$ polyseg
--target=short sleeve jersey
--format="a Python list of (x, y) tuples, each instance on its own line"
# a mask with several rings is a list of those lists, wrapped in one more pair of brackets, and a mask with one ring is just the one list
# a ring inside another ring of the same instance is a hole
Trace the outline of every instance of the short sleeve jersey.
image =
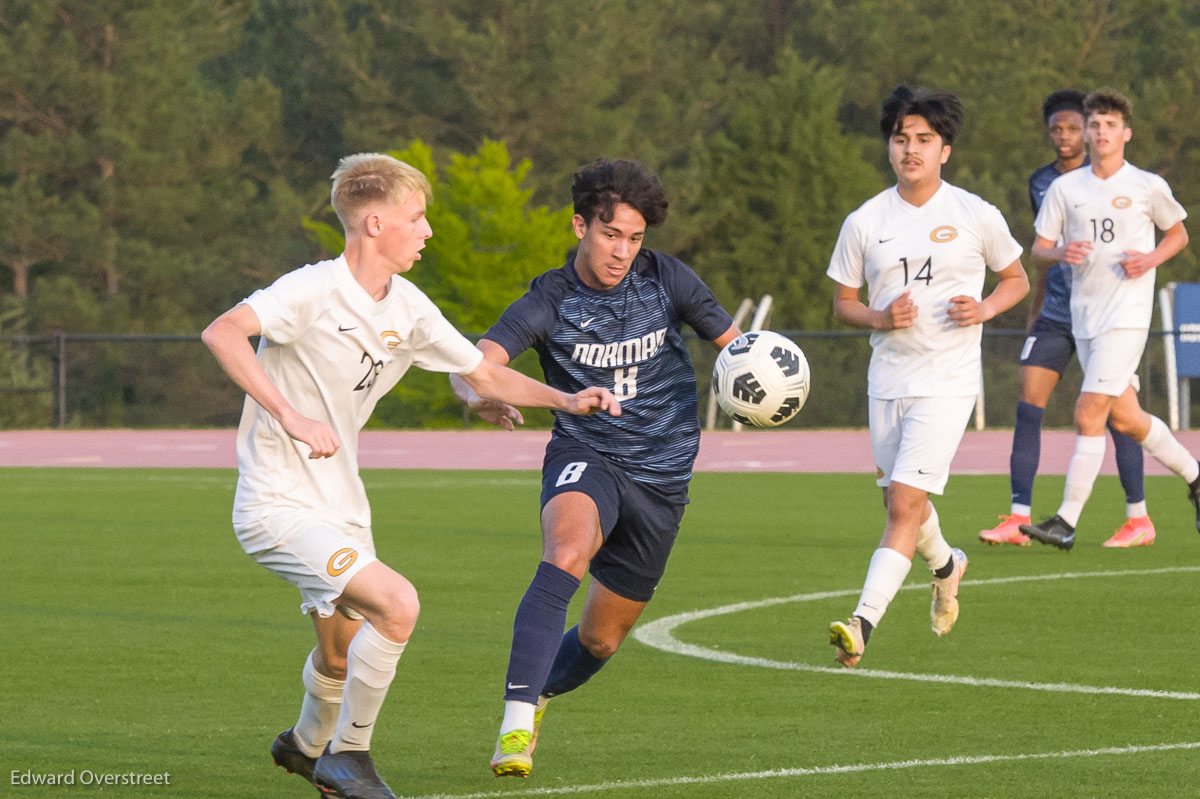
[(1120, 264), (1126, 250), (1148, 252), (1156, 246), (1155, 226), (1165, 231), (1186, 217), (1186, 210), (1176, 201), (1165, 179), (1127, 163), (1106, 179), (1099, 178), (1092, 169), (1077, 169), (1052, 182), (1034, 224), (1038, 236), (1053, 241), (1088, 241), (1093, 247), (1082, 264), (1073, 267), (1071, 310), (1073, 335), (1088, 340), (1111, 329), (1149, 329), (1152, 315), (1155, 269), (1135, 279), (1128, 279)]
[[(1070, 298), (1072, 275), (1071, 268), (1068, 264), (1058, 263), (1047, 268), (1045, 292), (1039, 315), (1056, 322), (1067, 324), (1071, 323)], [(1043, 199), (1051, 183), (1062, 174), (1050, 163), (1033, 172), (1029, 179), (1029, 188), (1032, 211), (1036, 218)], [(1084, 163), (1080, 168), (1086, 168), (1090, 162), (1086, 157)]]
[(358, 434), (380, 398), (394, 386), (411, 365), (438, 372), (469, 373), (477, 367), (483, 355), (471, 342), (456, 331), (426, 295), (403, 277), (393, 276), (386, 296), (377, 303), (354, 278), (343, 256), (291, 271), (244, 301), (257, 314), (262, 330), (257, 356), (267, 375), (299, 414), (330, 424), (342, 445), (333, 457), (309, 460), (310, 447), (289, 437), (277, 421), (247, 395), (237, 435), (239, 477), (234, 508), (235, 524), (281, 507), (310, 510), (320, 518), (338, 525), (370, 526), (370, 511), (357, 463)]
[(979, 393), (981, 382), (981, 325), (958, 327), (948, 316), (950, 298), (963, 295), (981, 299), (986, 270), (1001, 271), (1018, 259), (1023, 248), (1012, 236), (999, 210), (978, 197), (943, 181), (935, 194), (919, 208), (904, 201), (895, 185), (870, 199), (845, 219), (826, 274), (841, 285), (857, 289), (866, 283), (870, 309), (884, 310), (907, 290), (918, 309), (916, 321), (908, 328), (871, 333), (873, 351), (868, 372), (868, 395), (880, 399), (938, 396), (970, 396)]
[(700, 278), (681, 261), (656, 251), (642, 249), (622, 282), (610, 290), (594, 290), (581, 282), (571, 261), (534, 279), (528, 292), (511, 305), (484, 337), (503, 347), (512, 359), (531, 346), (537, 351), (547, 384), (571, 394), (589, 386), (608, 387), (623, 405), (620, 417), (603, 414), (584, 416), (556, 413), (553, 436), (575, 439), (606, 457), (636, 481), (668, 486), (688, 481), (699, 446), (698, 402), (694, 368), (680, 327), (689, 324), (702, 339), (716, 340), (733, 322)]

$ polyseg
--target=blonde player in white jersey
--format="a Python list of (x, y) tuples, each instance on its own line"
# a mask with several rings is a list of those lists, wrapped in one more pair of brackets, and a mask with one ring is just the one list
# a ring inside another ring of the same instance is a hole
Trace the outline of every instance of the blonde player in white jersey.
[[(1085, 375), (1075, 410), (1077, 433), (1075, 450), (1068, 467), (1063, 501), (1056, 515), (1038, 524), (1021, 526), (1021, 533), (1067, 551), (1075, 544), (1075, 529), (1103, 461), (1106, 424), (1140, 443), (1146, 451), (1189, 483), (1189, 497), (1196, 511), (1196, 528), (1200, 531), (1200, 464), (1171, 434), (1164, 422), (1141, 409), (1136, 394), (1136, 371), (1143, 353), (1151, 320), (1156, 268), (1183, 249), (1189, 240), (1183, 223), (1186, 213), (1162, 178), (1131, 165), (1124, 158), (1125, 145), (1132, 138), (1130, 101), (1115, 90), (1100, 90), (1084, 98), (1085, 130), (1092, 165), (1061, 176), (1051, 184), (1035, 222), (1034, 257), (1071, 263), (1073, 271), (1071, 307), (1072, 329)], [(1156, 246), (1156, 228), (1165, 232)]]
[[(981, 324), (1018, 303), (1030, 286), (1019, 259), (1022, 249), (997, 209), (976, 196), (943, 181), (940, 174), (963, 119), (959, 98), (949, 92), (912, 91), (902, 85), (884, 102), (881, 129), (898, 183), (866, 202), (845, 220), (827, 272), (835, 282), (834, 316), (854, 326), (872, 329), (873, 352), (868, 372), (869, 418), (872, 446), (888, 515), (882, 539), (872, 556), (859, 602), (851, 618), (828, 627), (838, 662), (847, 668), (858, 664), (868, 640), (909, 571), (914, 554), (920, 554), (933, 572), (932, 630), (939, 636), (950, 631), (958, 616), (957, 589), (968, 562), (964, 553), (945, 542), (929, 494), (941, 494), (981, 383)], [(988, 269), (1000, 278), (986, 299), (982, 295)], [(865, 282), (868, 302), (859, 298)]]
[[(247, 394), (237, 439), (239, 477), (232, 520), (241, 546), (257, 562), (301, 591), (301, 612), (312, 616), (317, 642), (302, 671), (305, 692), (298, 722), (278, 736), (270, 749), (276, 763), (316, 784), (327, 796), (348, 799), (384, 799), (395, 796), (376, 773), (368, 750), (374, 723), (419, 613), (417, 591), (403, 576), (376, 559), (367, 496), (357, 470), (357, 437), (376, 404), (411, 366), (460, 375), (482, 397), (519, 406), (545, 407), (574, 413), (621, 412), (607, 389), (589, 388), (571, 396), (482, 358), (478, 349), (449, 324), (432, 302), (400, 274), (411, 269), (432, 232), (424, 212), (432, 190), (420, 171), (387, 155), (363, 154), (343, 158), (332, 177), (332, 204), (346, 232), (346, 250), (337, 258), (293, 270), (210, 323), (202, 337), (226, 372)], [(247, 338), (261, 334), (257, 356)]]

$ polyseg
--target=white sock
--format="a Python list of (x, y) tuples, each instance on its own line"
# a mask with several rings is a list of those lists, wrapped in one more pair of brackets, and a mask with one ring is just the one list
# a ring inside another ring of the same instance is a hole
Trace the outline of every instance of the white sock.
[(1068, 467), (1063, 501), (1057, 513), (1072, 527), (1076, 526), (1101, 468), (1106, 445), (1106, 436), (1089, 436), (1077, 435), (1075, 450)]
[(330, 744), (331, 753), (349, 750), (369, 750), (374, 724), (395, 674), (398, 661), (408, 642), (398, 643), (386, 638), (373, 628), (369, 622), (365, 622), (351, 641), (347, 655), (347, 675), (343, 702), (337, 723), (336, 733)]
[(1134, 519), (1143, 517), (1148, 515), (1148, 509), (1145, 501), (1135, 503), (1127, 503), (1127, 518)]
[(925, 561), (932, 572), (945, 566), (952, 556), (951, 548), (942, 535), (937, 512), (932, 503), (928, 503), (930, 514), (928, 518), (919, 528), (919, 536), (916, 551)]
[(1031, 517), (1031, 506), (1013, 503), (1011, 506), (1010, 514), (1025, 517)]
[(911, 567), (911, 561), (897, 550), (880, 546), (873, 554), (858, 605), (853, 614), (864, 618), (874, 627), (879, 623)]
[(1200, 467), (1196, 460), (1180, 442), (1173, 436), (1165, 423), (1156, 416), (1150, 415), (1151, 423), (1149, 432), (1140, 445), (1164, 466), (1182, 477), (1190, 484), (1200, 475)]
[(513, 700), (506, 700), (504, 716), (500, 728), (500, 736), (515, 730), (523, 730), (532, 731), (536, 705), (525, 702)]
[(326, 745), (332, 738), (335, 731), (343, 696), (345, 681), (332, 678), (317, 672), (313, 662), (313, 653), (310, 653), (303, 670), (302, 681), (306, 690), (299, 718), (294, 727), (294, 737), (297, 746), (309, 757), (319, 757)]

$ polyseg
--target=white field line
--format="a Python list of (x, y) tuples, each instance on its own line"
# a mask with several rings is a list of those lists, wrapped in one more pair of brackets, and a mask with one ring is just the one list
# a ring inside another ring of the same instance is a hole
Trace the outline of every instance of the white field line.
[[(706, 618), (794, 602), (815, 601), (859, 594), (858, 589), (803, 594), (737, 603), (714, 608), (672, 615), (641, 625), (633, 631), (635, 639), (646, 645), (668, 652), (718, 662), (778, 669), (883, 679), (907, 680), (924, 682), (1069, 693), (1114, 695), (1175, 700), (1200, 700), (1199, 693), (1082, 685), (1063, 683), (1041, 683), (978, 677), (900, 672), (866, 669), (850, 669), (745, 656), (685, 643), (674, 638), (674, 630), (682, 624)], [(1103, 577), (1145, 576), (1178, 573), (1200, 572), (1200, 567), (1182, 566), (1142, 570), (1119, 570), (1010, 577), (963, 581), (964, 585), (993, 585), (1010, 583)], [(928, 582), (905, 584), (901, 590), (927, 589)]]
[(598, 793), (608, 791), (739, 782), (770, 779), (849, 774), (931, 767), (974, 765), (1013, 762), (1108, 756), (1200, 749), (1200, 741), (1175, 743), (1005, 755), (1001, 754), (841, 765), (776, 769), (763, 771), (636, 780), (611, 781), (584, 785), (552, 787), (510, 791), (494, 791), (463, 794), (431, 794), (401, 799), (490, 799), (494, 797), (539, 796)]

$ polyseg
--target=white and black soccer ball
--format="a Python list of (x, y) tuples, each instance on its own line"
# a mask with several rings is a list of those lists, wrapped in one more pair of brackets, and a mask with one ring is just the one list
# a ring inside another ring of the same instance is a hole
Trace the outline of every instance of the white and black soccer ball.
[(809, 365), (800, 347), (783, 335), (770, 331), (755, 331), (742, 334), (727, 344), (718, 355), (713, 373), (715, 395), (721, 408), (736, 421), (759, 427), (773, 427), (782, 424), (795, 415), (804, 405), (809, 392), (810, 380)]

